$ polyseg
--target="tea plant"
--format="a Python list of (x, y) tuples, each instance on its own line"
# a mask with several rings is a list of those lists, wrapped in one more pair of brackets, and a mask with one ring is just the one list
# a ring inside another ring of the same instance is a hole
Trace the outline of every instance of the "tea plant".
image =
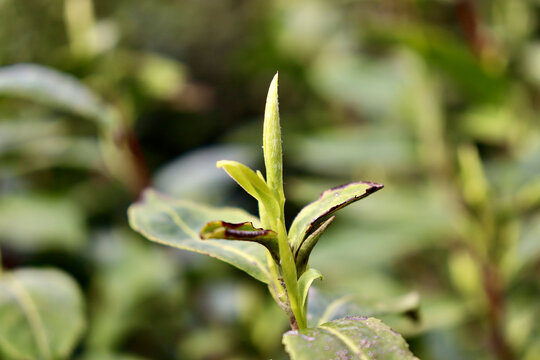
[[(326, 229), (334, 221), (336, 211), (381, 189), (382, 185), (369, 182), (354, 182), (327, 190), (319, 198), (302, 209), (296, 217), (287, 232), (284, 216), (284, 204), (282, 150), (278, 105), (278, 75), (276, 74), (270, 86), (267, 98), (264, 120), (263, 143), (266, 177), (259, 171), (254, 171), (237, 161), (223, 160), (218, 162), (217, 166), (224, 169), (243, 189), (258, 201), (259, 219), (240, 209), (230, 208), (215, 208), (182, 200), (173, 199), (148, 189), (141, 200), (131, 206), (128, 212), (131, 227), (153, 241), (182, 249), (201, 253), (232, 264), (267, 285), (273, 298), (289, 319), (291, 330), (283, 335), (283, 343), (293, 359), (325, 359), (329, 357), (369, 359), (415, 359), (404, 339), (376, 318), (361, 316), (367, 314), (348, 314), (356, 316), (328, 320), (328, 315), (311, 314), (312, 320), (319, 318), (316, 324), (308, 324), (308, 299), (309, 289), (314, 281), (322, 277), (320, 272), (309, 266), (309, 259), (313, 249)], [(406, 310), (401, 303), (401, 310)], [(334, 302), (333, 307), (340, 305)]]

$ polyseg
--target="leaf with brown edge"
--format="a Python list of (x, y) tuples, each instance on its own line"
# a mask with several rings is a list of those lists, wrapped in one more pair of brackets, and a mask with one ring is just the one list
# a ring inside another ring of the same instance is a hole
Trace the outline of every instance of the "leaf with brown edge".
[(343, 185), (324, 191), (317, 200), (309, 204), (300, 211), (294, 220), (289, 231), (289, 238), (294, 251), (298, 250), (302, 243), (309, 235), (315, 231), (324, 220), (337, 211), (352, 203), (357, 201), (383, 188), (383, 185), (370, 182), (356, 182)]
[(211, 221), (204, 226), (201, 231), (200, 234), (201, 239), (205, 240), (212, 239), (233, 240), (248, 241), (259, 243), (267, 248), (274, 259), (279, 263), (279, 251), (277, 235), (275, 231), (254, 227), (252, 222), (231, 223), (223, 221)]

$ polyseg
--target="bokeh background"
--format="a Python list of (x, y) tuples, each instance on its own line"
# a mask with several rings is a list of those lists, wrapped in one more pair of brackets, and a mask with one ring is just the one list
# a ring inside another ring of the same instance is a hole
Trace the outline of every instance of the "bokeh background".
[(214, 166), (217, 159), (239, 160), (263, 171), (261, 137), (265, 95), (273, 74), (279, 70), (288, 221), (324, 189), (351, 181), (368, 180), (385, 184), (383, 191), (344, 210), (321, 240), (310, 264), (326, 276), (317, 286), (329, 291), (350, 292), (369, 301), (387, 300), (416, 290), (421, 300), (419, 321), (389, 319), (392, 326), (405, 335), (414, 353), (422, 359), (540, 359), (540, 1), (534, 0), (114, 0), (0, 0), (0, 242), (4, 271), (30, 267), (54, 267), (72, 276), (84, 293), (86, 328), (71, 357), (78, 359), (286, 359), (280, 340), (288, 322), (261, 285), (236, 269), (215, 260), (152, 244), (129, 229), (125, 211), (147, 185), (169, 194), (210, 204), (240, 206), (256, 213), (256, 203)]

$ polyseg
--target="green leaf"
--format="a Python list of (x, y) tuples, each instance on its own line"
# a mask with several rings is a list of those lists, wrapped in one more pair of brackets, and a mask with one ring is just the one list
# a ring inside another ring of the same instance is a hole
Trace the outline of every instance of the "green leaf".
[(283, 173), (282, 148), (281, 129), (279, 116), (278, 95), (278, 73), (276, 73), (270, 85), (266, 100), (263, 130), (263, 147), (267, 181), (269, 187), (280, 204), (283, 205), (285, 201), (283, 189)]
[(130, 206), (128, 213), (129, 220), (131, 227), (152, 241), (185, 250), (196, 252), (214, 257), (231, 264), (246, 272), (255, 278), (265, 283), (269, 283), (270, 275), (267, 260), (267, 251), (258, 244), (246, 242), (237, 242), (214, 240), (208, 240), (202, 241), (199, 237), (199, 230), (208, 222), (217, 219), (222, 219), (228, 222), (238, 222), (248, 220), (258, 225), (257, 218), (240, 209), (232, 208), (215, 208), (187, 201), (171, 199), (152, 190), (146, 190), (143, 195), (142, 200)]
[(292, 360), (297, 360), (350, 359), (369, 360), (373, 359), (386, 360), (396, 360), (417, 359), (410, 351), (408, 345), (402, 336), (376, 318), (356, 317), (347, 317), (320, 325), (316, 328), (310, 328), (298, 331), (290, 331), (284, 334), (283, 340), (286, 350), (290, 355)]
[(299, 274), (302, 274), (305, 270), (309, 261), (309, 257), (314, 247), (317, 243), (321, 235), (335, 218), (335, 216), (332, 216), (320, 224), (315, 231), (312, 232), (305, 240), (297, 251), (295, 258), (297, 270)]
[(40, 359), (38, 360), (67, 359), (73, 350), (85, 326), (83, 303), (83, 297), (76, 283), (69, 277), (60, 271), (49, 269), (32, 269), (28, 268), (5, 273), (0, 276), (0, 358), (14, 360)]
[(340, 186), (324, 191), (319, 197), (319, 199), (311, 203), (302, 209), (293, 221), (289, 231), (289, 238), (294, 250), (298, 250), (307, 236), (316, 230), (321, 223), (329, 216), (338, 210), (375, 192), (381, 189), (384, 185), (368, 182), (355, 182)]
[(418, 320), (418, 310), (420, 303), (419, 295), (415, 292), (411, 292), (395, 298), (387, 299), (382, 299), (374, 298), (368, 299), (350, 295), (339, 295), (333, 294), (329, 295), (321, 292), (313, 287), (309, 293), (308, 306), (308, 317), (310, 326), (314, 326), (352, 314), (361, 314), (364, 316), (375, 316), (379, 317), (386, 315), (404, 314), (410, 317), (414, 320)]
[(323, 278), (322, 274), (317, 270), (313, 268), (310, 268), (301, 275), (298, 281), (298, 285), (299, 291), (301, 298), (301, 306), (305, 308), (307, 297), (308, 297), (309, 289), (314, 280), (319, 278)]
[[(278, 216), (280, 212), (279, 207), (272, 192), (262, 177), (258, 175), (248, 167), (236, 161), (225, 160), (217, 161), (217, 167), (222, 168), (247, 192), (261, 203), (265, 212), (269, 214), (271, 219)], [(272, 230), (278, 230), (269, 222), (265, 224), (266, 216), (262, 219), (264, 228), (272, 228)]]
[(3, 243), (16, 249), (28, 251), (35, 251), (55, 249), (62, 249), (70, 251), (81, 249), (85, 243), (85, 227), (83, 211), (75, 201), (67, 197), (56, 197), (30, 193), (31, 194), (15, 194), (0, 196), (0, 232), (2, 236)]
[(105, 121), (107, 117), (107, 106), (99, 99), (85, 86), (78, 80), (72, 76), (64, 74), (52, 69), (38, 65), (32, 64), (18, 64), (0, 68), (0, 95), (7, 95), (19, 97), (39, 102), (43, 104), (60, 108), (83, 117), (89, 119), (99, 122)]
[(259, 201), (262, 201), (267, 198), (271, 197), (271, 193), (267, 185), (255, 172), (245, 165), (236, 161), (226, 160), (219, 160), (216, 165), (218, 168), (222, 168), (247, 192), (252, 196)]
[(234, 223), (230, 223), (223, 221), (213, 221), (206, 224), (200, 232), (200, 237), (205, 240), (210, 239), (237, 240), (249, 241), (261, 244), (267, 248), (278, 264), (279, 262), (279, 251), (277, 235), (274, 231), (254, 227), (251, 222)]

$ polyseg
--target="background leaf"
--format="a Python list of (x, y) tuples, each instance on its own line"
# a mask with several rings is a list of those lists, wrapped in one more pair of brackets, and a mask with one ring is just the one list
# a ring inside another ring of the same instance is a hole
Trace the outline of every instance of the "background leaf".
[(72, 251), (83, 247), (85, 242), (85, 229), (84, 216), (81, 208), (70, 199), (64, 197), (59, 198), (34, 194), (27, 194), (15, 195), (6, 196), (0, 196), (0, 238), (3, 243), (17, 249), (35, 251), (41, 249), (49, 249), (54, 248)]
[(34, 269), (28, 268), (5, 273), (0, 276), (0, 352), (5, 360), (48, 359), (68, 359), (83, 331), (85, 324), (82, 294), (74, 281), (62, 272), (50, 269)]
[(0, 68), (0, 95), (7, 95), (30, 99), (51, 106), (60, 108), (91, 120), (100, 122), (104, 121), (107, 112), (105, 104), (103, 103), (75, 78), (71, 76), (43, 66), (32, 64), (19, 64)]

